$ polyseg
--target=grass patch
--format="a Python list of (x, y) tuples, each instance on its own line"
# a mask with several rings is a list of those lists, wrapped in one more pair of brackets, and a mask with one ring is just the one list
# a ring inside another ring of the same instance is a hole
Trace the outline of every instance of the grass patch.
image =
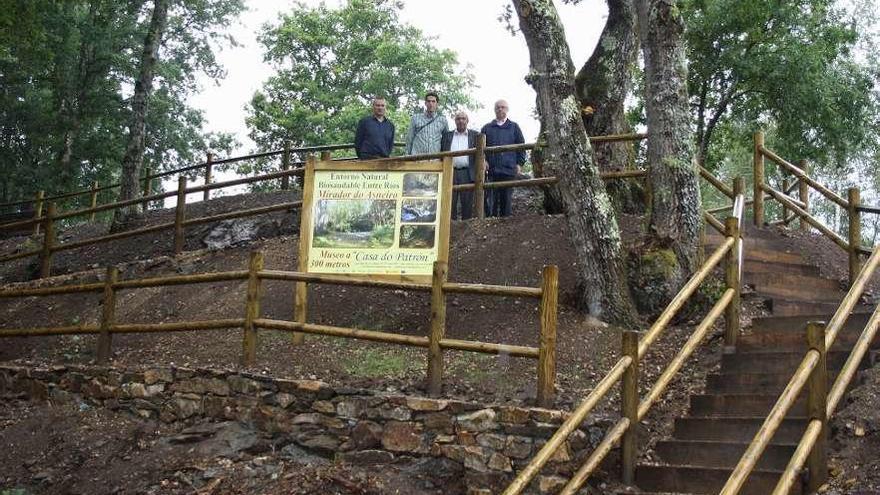
[(411, 374), (419, 368), (421, 360), (417, 361), (408, 353), (401, 352), (399, 348), (387, 350), (368, 348), (353, 348), (350, 353), (342, 358), (342, 366), (346, 372), (353, 376), (367, 378), (402, 378)]

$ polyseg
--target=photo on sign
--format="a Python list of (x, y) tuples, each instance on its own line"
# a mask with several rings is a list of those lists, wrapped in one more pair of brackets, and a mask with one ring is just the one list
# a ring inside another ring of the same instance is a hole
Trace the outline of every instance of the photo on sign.
[(437, 200), (411, 199), (405, 199), (402, 201), (401, 216), (401, 221), (409, 223), (432, 223), (436, 221), (437, 204)]
[(430, 249), (434, 247), (435, 233), (435, 226), (431, 225), (402, 225), (400, 231), (400, 242), (399, 246), (402, 250), (404, 248), (419, 249)]
[(314, 216), (313, 247), (340, 248), (388, 248), (393, 245), (396, 207), (396, 200), (320, 200), (315, 203)]
[(439, 181), (439, 174), (435, 173), (426, 173), (413, 172), (404, 174), (403, 181), (403, 196), (408, 197), (436, 197), (438, 193)]

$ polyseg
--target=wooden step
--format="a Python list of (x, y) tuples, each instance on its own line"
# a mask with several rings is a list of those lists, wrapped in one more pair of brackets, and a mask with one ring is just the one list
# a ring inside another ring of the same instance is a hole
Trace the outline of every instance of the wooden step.
[(812, 288), (835, 291), (842, 293), (840, 283), (838, 280), (809, 275), (804, 275), (789, 273), (753, 272), (746, 272), (744, 275), (744, 283), (751, 285), (772, 286), (792, 286)]
[(761, 248), (747, 249), (744, 248), (744, 253), (745, 265), (752, 261), (797, 264), (804, 264), (804, 259), (802, 255), (798, 253), (787, 252), (768, 249), (759, 249)]
[[(737, 341), (737, 352), (751, 352), (764, 351), (770, 348), (781, 351), (806, 351), (805, 335), (792, 331), (764, 331), (740, 336)], [(844, 329), (837, 335), (831, 351), (840, 351), (851, 350), (862, 330), (850, 330)], [(877, 333), (871, 347), (873, 349), (880, 349), (880, 333)]]
[[(702, 395), (690, 395), (690, 416), (709, 417), (731, 417), (766, 416), (778, 400), (779, 394), (706, 394)], [(796, 401), (791, 410), (791, 417), (801, 416), (805, 414), (806, 403), (804, 399)]]
[[(806, 335), (806, 326), (809, 321), (823, 321), (827, 323), (831, 320), (833, 313), (818, 313), (814, 314), (808, 314), (788, 316), (773, 316), (752, 318), (752, 332), (767, 331), (789, 331), (796, 334)], [(862, 313), (858, 309), (849, 316), (842, 329), (849, 330), (856, 329), (860, 332), (865, 326), (870, 316), (867, 308), (862, 308)]]
[[(764, 420), (764, 417), (727, 417), (723, 418), (707, 417), (686, 417), (684, 418), (676, 418), (675, 423), (673, 438), (679, 440), (690, 440), (736, 442), (750, 443)], [(783, 444), (792, 444), (798, 442), (804, 433), (808, 421), (804, 418), (786, 418), (782, 422), (773, 439), (772, 443)]]
[(768, 306), (774, 316), (795, 316), (807, 314), (832, 314), (840, 307), (838, 302), (794, 300), (782, 297), (773, 296), (767, 300)]
[[(666, 440), (657, 443), (654, 449), (659, 459), (667, 464), (718, 468), (734, 468), (750, 443), (743, 442), (725, 442)], [(756, 466), (757, 469), (765, 469), (782, 470), (786, 467), (797, 446), (793, 445), (769, 445)]]
[[(714, 373), (707, 376), (706, 390), (708, 394), (780, 394), (791, 378), (792, 373), (735, 373), (731, 374), (721, 373)], [(833, 380), (836, 379), (837, 373), (832, 370), (829, 374), (829, 386), (833, 384)]]
[(755, 293), (760, 296), (769, 297), (776, 297), (799, 301), (831, 303), (835, 305), (839, 305), (846, 293), (836, 288), (832, 289), (802, 285), (775, 283), (767, 284), (753, 284)]
[[(805, 350), (801, 352), (771, 351), (739, 352), (722, 355), (721, 372), (726, 374), (743, 373), (793, 373), (803, 360), (805, 356)], [(827, 353), (827, 364), (828, 370), (840, 370), (850, 353), (846, 351), (832, 351)], [(869, 353), (861, 363), (860, 368), (868, 367), (873, 359)]]
[(820, 276), (820, 269), (816, 266), (808, 264), (802, 262), (798, 263), (792, 263), (770, 262), (754, 260), (747, 258), (743, 265), (744, 278), (747, 278), (750, 274), (757, 273), (785, 273), (794, 275), (813, 276)]
[[(642, 489), (663, 492), (684, 492), (696, 494), (717, 494), (723, 487), (732, 472), (731, 468), (712, 468), (670, 465), (639, 465), (636, 471), (636, 484)], [(781, 471), (754, 470), (738, 494), (743, 495), (766, 495), (772, 492), (781, 475)], [(795, 486), (790, 493), (794, 495), (799, 495), (803, 492), (800, 486)]]

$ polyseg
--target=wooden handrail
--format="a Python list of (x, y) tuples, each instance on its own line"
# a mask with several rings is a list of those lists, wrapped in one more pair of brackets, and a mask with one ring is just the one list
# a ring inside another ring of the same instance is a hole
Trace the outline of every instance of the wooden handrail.
[(848, 203), (846, 199), (832, 191), (820, 183), (811, 178), (798, 167), (785, 160), (761, 144), (758, 148), (761, 153), (772, 161), (785, 168), (799, 179), (804, 181), (816, 190), (838, 205), (844, 208), (848, 208)]
[(735, 198), (733, 190), (726, 185), (705, 168), (699, 165), (699, 172), (700, 176), (706, 180), (717, 189), (726, 196), (731, 199)]
[(633, 361), (630, 357), (623, 357), (615, 364), (593, 390), (577, 407), (548, 441), (544, 445), (524, 469), (516, 477), (503, 493), (503, 495), (518, 495), (540, 471), (553, 456), (559, 448), (580, 425), (617, 382), (621, 379), (625, 371)]
[(845, 251), (849, 251), (849, 245), (842, 237), (835, 233), (808, 213), (803, 210), (788, 197), (773, 189), (765, 185), (762, 189), (769, 193), (775, 199), (786, 206), (802, 219), (818, 230), (834, 242)]
[[(578, 406), (535, 456), (504, 491), (504, 495), (517, 495), (523, 491), (598, 403), (626, 373), (634, 373), (628, 380), (637, 383), (638, 363), (669, 323), (671, 319), (721, 260), (733, 250), (733, 256), (727, 260), (733, 263), (729, 271), (735, 274), (741, 267), (741, 257), (739, 234), (742, 221), (744, 199), (741, 193), (734, 200), (734, 209), (740, 216), (728, 218), (727, 238), (692, 276), (640, 340), (633, 334), (629, 345), (624, 337), (624, 354), (602, 379), (596, 387)], [(638, 419), (642, 418), (667, 387), (676, 374), (706, 336), (714, 323), (731, 304), (738, 301), (739, 282), (736, 275), (726, 280), (732, 281), (737, 287), (728, 287), (699, 325), (690, 338), (661, 375), (644, 400), (638, 402), (637, 389), (633, 388), (632, 394), (636, 401), (630, 410), (623, 398), (623, 411), (634, 411), (623, 416), (612, 426), (603, 439), (562, 490), (559, 495), (574, 495), (608, 454), (615, 443), (624, 438), (625, 445), (634, 445), (634, 437), (627, 438)], [(632, 477), (632, 466), (627, 466), (627, 459), (634, 464), (635, 452), (631, 449), (623, 455), (624, 480)], [(740, 180), (737, 187), (742, 188)], [(629, 395), (622, 392), (622, 397)]]
[(650, 328), (643, 335), (639, 344), (639, 358), (643, 358), (655, 340), (660, 336), (674, 316), (681, 308), (690, 296), (698, 289), (701, 284), (721, 261), (727, 253), (735, 244), (735, 239), (727, 238), (723, 242), (691, 277), (672, 300)]

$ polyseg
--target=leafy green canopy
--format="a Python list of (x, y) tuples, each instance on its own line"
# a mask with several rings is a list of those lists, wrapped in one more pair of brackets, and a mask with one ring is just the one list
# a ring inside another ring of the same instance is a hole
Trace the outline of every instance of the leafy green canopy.
[(865, 24), (869, 20), (856, 14), (862, 1), (842, 3), (831, 0), (690, 0), (683, 3), (683, 13), (686, 19), (689, 67), (689, 89), (702, 161), (713, 169), (731, 152), (730, 143), (742, 142), (749, 146), (751, 133), (761, 127), (775, 131), (772, 147), (786, 156), (823, 162), (838, 161), (877, 146), (878, 100), (876, 90), (877, 64), (860, 49), (872, 42), (871, 33)]
[[(105, 184), (118, 181), (131, 109), (129, 102), (153, 2), (142, 0), (0, 0), (0, 201), (30, 196), (39, 188), (51, 193), (86, 188), (95, 180)], [(230, 136), (204, 134), (202, 113), (188, 106), (185, 99), (197, 89), (196, 78), (201, 71), (215, 78), (223, 76), (211, 48), (232, 41), (223, 33), (234, 17), (243, 10), (242, 0), (174, 0), (169, 13), (169, 30), (161, 50), (154, 91), (148, 107), (145, 163), (154, 171), (181, 166), (200, 158), (208, 147), (224, 149), (232, 145)]]
[(280, 148), (285, 140), (295, 145), (352, 143), (357, 121), (368, 114), (372, 97), (379, 94), (387, 99), (388, 115), (395, 124), (398, 140), (402, 140), (408, 124), (408, 114), (418, 108), (426, 91), (435, 89), (441, 96), (441, 110), (473, 105), (469, 91), (474, 82), (469, 70), (460, 68), (454, 51), (437, 49), (421, 31), (400, 21), (400, 2), (381, 0), (350, 0), (337, 10), (323, 5), (313, 8), (298, 3), (275, 24), (265, 26), (259, 38), (265, 49), (265, 58), (277, 71), (252, 98), (247, 119), (251, 137), (261, 149)]

